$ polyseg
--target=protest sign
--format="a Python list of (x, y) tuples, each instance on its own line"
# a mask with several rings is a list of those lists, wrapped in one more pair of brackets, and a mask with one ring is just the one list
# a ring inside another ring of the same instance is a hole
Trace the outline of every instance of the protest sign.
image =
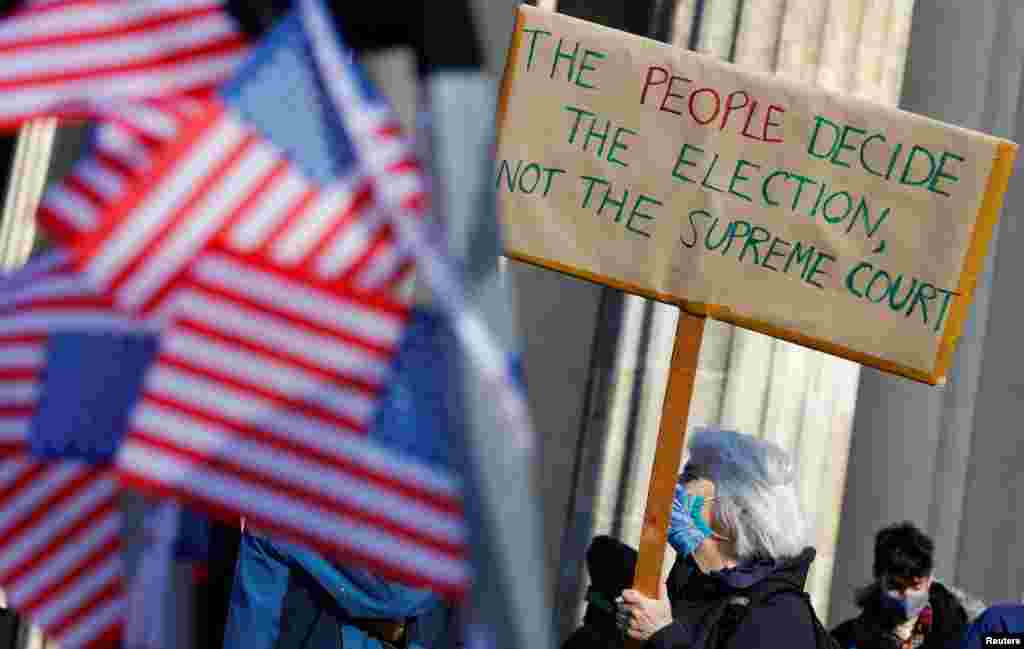
[(499, 140), (495, 181), (503, 213), (507, 256), (625, 290), (920, 381), (942, 384), (965, 320), (1013, 164), (1016, 144), (861, 99), (755, 72), (706, 56), (581, 20), (524, 5), (519, 8), (498, 109)]

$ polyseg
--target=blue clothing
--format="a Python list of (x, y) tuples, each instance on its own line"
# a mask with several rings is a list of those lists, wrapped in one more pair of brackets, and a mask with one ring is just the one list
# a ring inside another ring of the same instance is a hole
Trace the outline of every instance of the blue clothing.
[(1009, 633), (1024, 634), (1024, 604), (1015, 602), (992, 605), (968, 627), (961, 645), (961, 649), (976, 649), (984, 646), (983, 635), (990, 633)]
[(438, 597), (429, 591), (413, 589), (382, 580), (361, 569), (334, 566), (319, 555), (298, 545), (271, 540), (246, 532), (242, 534), (225, 635), (224, 649), (382, 649), (381, 643), (350, 623), (352, 618), (398, 619), (418, 618), (409, 631), (409, 649), (432, 649), (443, 646), (452, 620), (448, 609)]
[[(753, 560), (733, 568), (704, 574), (698, 569), (692, 557), (678, 557), (668, 579), (667, 589), (673, 612), (673, 622), (651, 636), (646, 649), (766, 649), (784, 646), (788, 649), (818, 649), (815, 625), (810, 605), (801, 595), (816, 551), (808, 547), (800, 556), (786, 560)], [(731, 606), (735, 597), (746, 597), (763, 602), (750, 608)]]

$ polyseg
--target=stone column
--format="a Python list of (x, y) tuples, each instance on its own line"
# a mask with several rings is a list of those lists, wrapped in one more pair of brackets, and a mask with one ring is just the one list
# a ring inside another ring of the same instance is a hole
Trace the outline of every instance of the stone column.
[[(946, 387), (930, 387), (869, 370), (862, 372), (847, 485), (842, 510), (831, 611), (835, 623), (855, 613), (852, 589), (870, 579), (874, 532), (883, 525), (909, 518), (934, 536), (936, 543), (937, 575), (975, 589), (979, 595), (994, 597), (1007, 590), (983, 579), (982, 574), (1005, 582), (1006, 567), (988, 569), (994, 522), (1010, 514), (993, 506), (991, 499), (1008, 506), (1006, 484), (992, 481), (1011, 471), (1006, 454), (1012, 450), (981, 439), (978, 383), (983, 375), (991, 385), (982, 363), (1005, 352), (987, 339), (993, 292), (992, 257), (1012, 216), (1015, 195), (1012, 191), (990, 251), (988, 270), (980, 279), (971, 316), (961, 339)], [(1024, 8), (1011, 0), (967, 5), (950, 0), (938, 0), (916, 3), (901, 108), (963, 126), (1012, 138), (1015, 128), (1021, 73), (1021, 47), (1015, 38)], [(1015, 309), (1019, 328), (1019, 288), (1007, 286), (1003, 299), (1014, 302), (1004, 308)], [(1010, 404), (1004, 393), (992, 403), (1005, 418)], [(977, 527), (965, 525), (971, 511), (964, 503), (979, 505), (984, 500), (984, 512), (973, 509)], [(980, 490), (969, 489), (969, 467), (986, 487)], [(974, 556), (966, 561), (967, 537), (973, 544)], [(1001, 281), (1019, 284), (1018, 276), (1009, 275)], [(981, 551), (981, 535), (988, 539), (986, 549)]]

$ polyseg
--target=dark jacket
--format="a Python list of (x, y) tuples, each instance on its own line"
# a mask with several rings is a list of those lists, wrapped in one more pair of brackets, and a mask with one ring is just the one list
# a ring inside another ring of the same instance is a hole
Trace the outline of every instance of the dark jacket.
[[(814, 548), (807, 548), (799, 556), (785, 561), (759, 560), (740, 565), (735, 568), (707, 574), (700, 572), (691, 559), (677, 560), (669, 576), (668, 593), (672, 602), (674, 622), (653, 635), (647, 643), (647, 649), (788, 649), (817, 649), (812, 613), (808, 602), (795, 591), (803, 591), (808, 571), (815, 556)], [(748, 609), (735, 604), (735, 598), (762, 597), (772, 593), (777, 593), (770, 599)]]
[(623, 647), (624, 635), (616, 626), (614, 603), (617, 597), (632, 584), (638, 555), (635, 549), (608, 536), (603, 535), (594, 538), (587, 552), (586, 561), (591, 583), (588, 593), (588, 602), (583, 623), (564, 643), (562, 649), (619, 649)]
[[(874, 585), (865, 590), (857, 599), (862, 611), (860, 615), (844, 622), (831, 631), (842, 649), (899, 649), (901, 642), (891, 631), (898, 622), (888, 617), (881, 607), (878, 586)], [(962, 600), (936, 580), (929, 590), (930, 605), (932, 609), (931, 627), (920, 649), (953, 649), (958, 647), (968, 624), (969, 617)]]

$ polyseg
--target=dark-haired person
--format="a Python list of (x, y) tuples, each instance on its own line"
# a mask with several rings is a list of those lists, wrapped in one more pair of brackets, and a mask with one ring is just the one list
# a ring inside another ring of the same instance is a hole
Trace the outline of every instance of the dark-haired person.
[(933, 577), (934, 542), (909, 521), (882, 528), (876, 535), (873, 571), (874, 581), (857, 591), (856, 600), (862, 614), (833, 628), (832, 634), (842, 649), (952, 649), (958, 647), (969, 622), (983, 611), (985, 604), (941, 583)]
[(587, 605), (582, 625), (563, 643), (562, 649), (616, 649), (623, 646), (624, 634), (616, 627), (616, 600), (624, 589), (629, 589), (633, 581), (638, 554), (635, 549), (609, 536), (601, 535), (594, 538), (586, 554), (586, 563), (591, 582), (586, 597)]

